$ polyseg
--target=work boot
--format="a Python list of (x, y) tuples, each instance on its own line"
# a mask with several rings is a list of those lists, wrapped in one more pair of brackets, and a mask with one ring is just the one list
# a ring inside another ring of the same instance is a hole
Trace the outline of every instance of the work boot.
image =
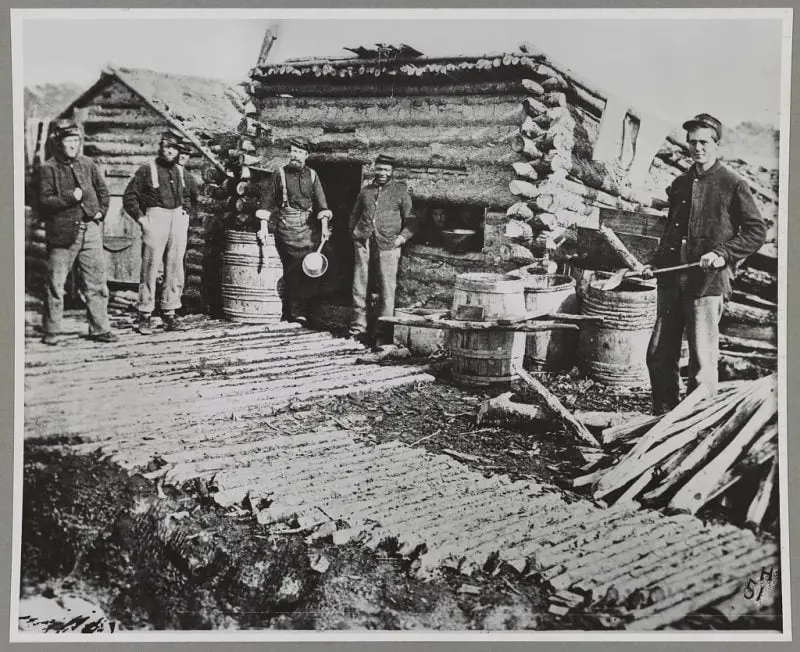
[(164, 324), (165, 330), (170, 331), (184, 331), (188, 330), (188, 326), (174, 314), (165, 314), (161, 317)]
[(90, 334), (89, 337), (90, 340), (103, 343), (113, 343), (118, 341), (118, 336), (111, 331), (106, 332), (97, 334)]
[(145, 335), (153, 335), (153, 330), (151, 322), (151, 315), (147, 314), (140, 314), (136, 325), (136, 329), (140, 334)]
[(356, 327), (350, 327), (346, 339), (350, 340), (354, 340), (364, 345), (367, 345), (368, 337), (367, 333), (363, 329)]
[(56, 346), (60, 345), (61, 341), (60, 337), (58, 335), (51, 333), (45, 333), (42, 338), (42, 342), (47, 345), (52, 346)]

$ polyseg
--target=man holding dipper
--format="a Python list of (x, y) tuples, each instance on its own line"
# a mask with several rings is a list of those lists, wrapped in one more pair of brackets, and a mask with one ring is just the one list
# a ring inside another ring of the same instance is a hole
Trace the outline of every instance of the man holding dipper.
[(282, 319), (306, 325), (309, 319), (312, 301), (318, 290), (318, 281), (307, 277), (303, 272), (302, 263), (306, 255), (316, 250), (323, 238), (328, 239), (330, 235), (329, 222), (333, 214), (328, 208), (324, 190), (316, 172), (305, 165), (310, 151), (310, 144), (305, 138), (295, 137), (290, 140), (289, 162), (273, 173), (263, 196), (260, 209), (255, 214), (260, 221), (258, 236), (260, 242), (264, 241), (268, 232), (275, 234), (275, 243), (283, 268), (284, 287)]
[[(685, 122), (688, 146), (694, 163), (688, 171), (676, 178), (667, 190), (669, 201), (668, 224), (660, 245), (650, 261), (656, 268), (699, 262), (699, 267), (680, 272), (658, 275), (657, 318), (648, 348), (647, 363), (651, 380), (653, 413), (664, 414), (679, 404), (679, 362), (682, 339), (685, 329), (689, 347), (689, 374), (687, 388), (689, 393), (704, 384), (711, 394), (716, 393), (718, 382), (719, 327), (724, 301), (731, 294), (731, 278), (739, 264), (762, 246), (766, 238), (765, 224), (746, 182), (719, 161), (719, 146), (722, 130), (720, 121), (705, 112)], [(652, 278), (651, 266), (647, 265), (643, 277)]]
[(397, 275), (402, 246), (412, 238), (417, 229), (411, 198), (406, 185), (393, 179), (395, 161), (392, 157), (381, 154), (376, 158), (373, 181), (362, 189), (359, 194), (349, 220), (349, 225), (354, 244), (355, 264), (352, 288), (352, 318), (349, 332), (351, 337), (365, 338), (367, 329), (367, 294), (371, 269), (377, 278), (380, 294), (378, 317), (393, 316)]
[(39, 172), (38, 204), (45, 223), (48, 254), (48, 267), (43, 319), (43, 343), (54, 346), (61, 344), (59, 336), (62, 329), (63, 302), (67, 277), (77, 259), (83, 285), (89, 324), (89, 339), (106, 343), (117, 341), (116, 335), (111, 331), (107, 309), (109, 294), (107, 283), (103, 242), (102, 224), (109, 207), (109, 192), (95, 164), (89, 158), (79, 155), (82, 134), (76, 123), (67, 119), (57, 121), (54, 126), (53, 139), (56, 146), (55, 156), (43, 164)]

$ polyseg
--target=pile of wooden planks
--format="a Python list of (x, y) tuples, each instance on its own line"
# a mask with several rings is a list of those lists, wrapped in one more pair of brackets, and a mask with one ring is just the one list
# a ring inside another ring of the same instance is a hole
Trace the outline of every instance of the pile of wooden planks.
[(777, 422), (777, 376), (773, 374), (756, 380), (724, 383), (716, 395), (710, 396), (702, 386), (690, 394), (672, 411), (660, 417), (645, 418), (625, 425), (612, 427), (603, 431), (601, 443), (614, 453), (611, 466), (606, 458), (583, 468), (590, 472), (573, 480), (574, 487), (591, 486), (594, 498), (610, 504), (638, 501), (647, 506), (694, 514), (713, 501), (722, 501), (734, 514), (755, 528), (770, 527), (776, 518), (778, 429)]

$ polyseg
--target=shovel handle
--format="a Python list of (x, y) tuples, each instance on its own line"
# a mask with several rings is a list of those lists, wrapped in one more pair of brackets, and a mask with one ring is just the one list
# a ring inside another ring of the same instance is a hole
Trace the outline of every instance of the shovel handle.
[[(685, 270), (701, 266), (699, 262), (695, 262), (693, 263), (685, 264), (652, 270), (652, 274), (656, 276), (660, 274), (669, 272)], [(641, 272), (637, 272), (626, 276), (641, 276)]]
[(701, 266), (699, 261), (693, 263), (685, 264), (653, 270), (654, 275), (675, 271), (685, 270)]

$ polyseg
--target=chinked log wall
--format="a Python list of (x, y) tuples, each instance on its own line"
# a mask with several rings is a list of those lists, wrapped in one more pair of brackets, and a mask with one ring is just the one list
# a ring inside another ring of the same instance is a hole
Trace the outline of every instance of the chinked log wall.
[[(509, 146), (522, 118), (522, 90), (508, 84), (508, 95), (488, 95), (480, 92), (481, 85), (458, 85), (463, 94), (448, 93), (449, 86), (429, 86), (426, 95), (407, 96), (408, 88), (398, 88), (396, 97), (381, 97), (376, 87), (374, 96), (355, 96), (355, 90), (366, 92), (364, 87), (347, 87), (354, 93), (352, 97), (326, 96), (331, 90), (323, 86), (308, 87), (304, 85), (295, 92), (309, 94), (316, 90), (320, 97), (261, 97), (260, 102), (261, 119), (272, 127), (274, 144), (263, 153), (268, 157), (283, 157), (290, 136), (301, 134), (311, 139), (315, 146), (315, 156), (323, 160), (347, 160), (370, 163), (378, 153), (389, 154), (398, 160), (398, 177), (407, 180), (416, 201), (505, 207), (514, 200), (507, 187), (511, 177), (509, 166), (517, 157)], [(455, 175), (444, 174), (448, 169), (461, 172)]]
[[(522, 106), (525, 91), (517, 81), (482, 83), (400, 85), (392, 86), (383, 83), (353, 84), (344, 88), (293, 78), (292, 98), (276, 96), (281, 87), (265, 84), (255, 90), (261, 120), (272, 128), (273, 143), (258, 154), (265, 158), (284, 158), (289, 138), (295, 135), (307, 136), (314, 144), (314, 157), (324, 161), (355, 161), (369, 166), (379, 152), (391, 155), (398, 161), (396, 177), (409, 185), (420, 219), (427, 219), (428, 207), (443, 206), (505, 209), (515, 201), (508, 184), (514, 177), (512, 164), (521, 158), (510, 146), (524, 117)], [(465, 271), (507, 270), (515, 265), (498, 265), (489, 256), (481, 254), (449, 255), (432, 247), (412, 246), (407, 249), (399, 274), (398, 305), (449, 305), (456, 276)]]
[[(145, 104), (143, 100), (118, 82), (113, 82), (99, 92), (77, 113), (85, 132), (84, 153), (97, 164), (112, 195), (122, 195), (131, 178), (140, 166), (149, 162), (156, 156), (161, 133), (169, 126), (165, 118)], [(205, 195), (201, 170), (212, 164), (203, 157), (192, 156), (188, 164), (188, 170), (195, 177), (200, 195), (200, 204), (197, 217), (190, 222), (186, 261), (186, 283), (183, 302), (192, 310), (205, 311), (208, 302), (204, 282), (206, 235), (212, 227), (230, 208), (226, 203), (213, 201)], [(26, 244), (26, 268), (28, 272), (28, 291), (42, 292), (47, 256), (43, 230), (36, 215), (30, 215), (31, 227), (28, 231), (29, 238)]]

